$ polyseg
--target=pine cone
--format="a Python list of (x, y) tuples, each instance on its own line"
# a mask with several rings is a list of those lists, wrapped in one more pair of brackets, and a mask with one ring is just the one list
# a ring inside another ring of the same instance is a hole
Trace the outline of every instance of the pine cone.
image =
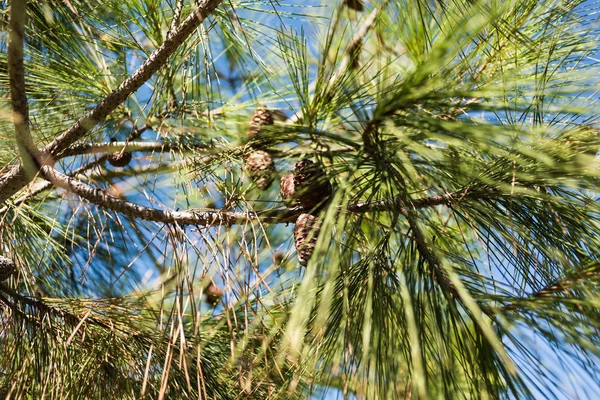
[(287, 200), (291, 198), (295, 193), (294, 180), (294, 176), (293, 172), (289, 172), (281, 177), (280, 182), (280, 193), (283, 199), (283, 200)]
[[(131, 161), (132, 159), (132, 153), (127, 151), (121, 151), (121, 152), (109, 155), (107, 158), (109, 163), (113, 166), (116, 167), (124, 167), (128, 165)], [(111, 139), (111, 143), (117, 142), (116, 141), (116, 139)]]
[(218, 287), (211, 282), (210, 282), (206, 288), (205, 288), (204, 292), (206, 295), (206, 299), (207, 303), (214, 307), (218, 304), (222, 297), (224, 293), (222, 289)]
[(120, 152), (122, 153), (118, 153), (108, 156), (108, 161), (112, 166), (117, 167), (124, 167), (128, 165), (131, 161), (132, 159), (132, 153), (130, 152)]
[(294, 237), (298, 260), (301, 266), (306, 266), (315, 248), (317, 242), (320, 225), (319, 219), (311, 214), (303, 213), (297, 218), (294, 230)]
[(1, 282), (7, 279), (16, 272), (16, 268), (14, 263), (11, 259), (1, 256), (0, 257), (0, 282)]
[(315, 208), (318, 205), (324, 205), (332, 193), (332, 185), (328, 180), (323, 170), (316, 164), (310, 160), (306, 159), (302, 159), (295, 164), (294, 171), (294, 182), (295, 194), (300, 205), (307, 210)]
[(246, 159), (245, 162), (250, 176), (259, 188), (264, 189), (268, 188), (274, 180), (275, 165), (273, 160), (269, 153), (261, 150), (257, 150), (249, 155)]
[(347, 7), (356, 11), (363, 11), (363, 5), (362, 0), (344, 0), (344, 3)]
[(264, 105), (259, 105), (257, 109), (251, 119), (250, 123), (250, 127), (247, 132), (247, 136), (250, 137), (254, 136), (259, 133), (262, 126), (270, 125), (274, 125), (274, 120), (273, 115), (269, 109)]

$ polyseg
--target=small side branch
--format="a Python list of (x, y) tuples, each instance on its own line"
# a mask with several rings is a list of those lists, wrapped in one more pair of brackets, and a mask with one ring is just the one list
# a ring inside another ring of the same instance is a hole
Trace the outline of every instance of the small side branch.
[[(410, 205), (414, 209), (433, 207), (439, 205), (455, 203), (464, 200), (473, 200), (483, 198), (489, 198), (499, 196), (503, 193), (495, 189), (475, 190), (468, 187), (459, 191), (412, 200)], [(408, 212), (407, 208), (401, 205), (400, 201), (397, 197), (396, 199), (388, 199), (370, 202), (359, 203), (353, 204), (348, 206), (348, 210), (353, 212), (376, 211), (397, 210), (404, 215)]]
[(598, 264), (578, 272), (570, 274), (556, 280), (537, 291), (512, 303), (501, 306), (501, 311), (517, 311), (523, 308), (527, 308), (527, 304), (521, 304), (521, 302), (527, 302), (534, 301), (537, 299), (552, 297), (559, 293), (564, 293), (569, 296), (572, 296), (570, 289), (579, 282), (588, 281), (595, 278), (597, 279), (600, 275), (600, 264)]
[(51, 154), (57, 155), (83, 136), (97, 124), (104, 119), (121, 104), (134, 92), (140, 88), (145, 82), (165, 64), (170, 55), (176, 51), (180, 44), (188, 38), (211, 12), (212, 13), (223, 0), (202, 0), (200, 4), (162, 44), (137, 70), (118, 87), (114, 90), (91, 111), (80, 119), (66, 131), (54, 139), (45, 149)]

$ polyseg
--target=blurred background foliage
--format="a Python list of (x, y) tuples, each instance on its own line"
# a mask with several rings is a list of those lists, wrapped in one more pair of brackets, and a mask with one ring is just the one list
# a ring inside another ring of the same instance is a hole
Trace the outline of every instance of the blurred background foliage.
[[(279, 178), (304, 157), (321, 166), (335, 191), (319, 216), (321, 224), (313, 256), (306, 267), (299, 267), (293, 236), (293, 220), (257, 220), (230, 225), (194, 226), (159, 223), (121, 214), (38, 179), (0, 206), (0, 253), (14, 260), (18, 272), (0, 286), (0, 397), (13, 398), (363, 398), (593, 398), (600, 395), (600, 245), (598, 97), (598, 3), (591, 1), (364, 0), (361, 12), (354, 1), (251, 1), (225, 1), (142, 87), (56, 161), (57, 169), (123, 200), (160, 209), (250, 213), (284, 208), (277, 181), (264, 191), (255, 185), (243, 161), (254, 148), (266, 149), (273, 157)], [(25, 36), (25, 70), (32, 134), (39, 148), (51, 142), (133, 73), (198, 4), (191, 0), (29, 0)], [(0, 176), (18, 161), (6, 70), (10, 1), (0, 1)], [(165, 149), (133, 152), (133, 161), (123, 168), (110, 165), (104, 152), (77, 151), (78, 145), (109, 141), (160, 143)], [(259, 103), (281, 116), (250, 139), (245, 134)]]

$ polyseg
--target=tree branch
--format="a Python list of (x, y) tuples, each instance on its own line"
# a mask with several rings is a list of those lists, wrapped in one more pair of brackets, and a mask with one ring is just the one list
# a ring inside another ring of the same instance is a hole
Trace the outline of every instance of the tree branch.
[[(459, 191), (412, 200), (410, 204), (413, 209), (417, 209), (437, 206), (438, 205), (454, 203), (464, 200), (473, 200), (483, 198), (488, 198), (502, 195), (501, 192), (495, 189), (488, 189), (480, 191), (468, 187)], [(356, 212), (375, 211), (397, 210), (404, 215), (408, 212), (407, 208), (401, 205), (399, 197), (394, 199), (388, 199), (377, 201), (352, 204), (348, 206), (348, 211)]]
[[(142, 65), (116, 89), (114, 90), (94, 108), (44, 148), (43, 152), (55, 157), (82, 137), (104, 119), (147, 81), (160, 68), (165, 64), (168, 58), (196, 29), (220, 4), (223, 0), (201, 0), (198, 7), (182, 23), (163, 43), (158, 49), (154, 51)], [(17, 164), (7, 173), (0, 177), (0, 205), (32, 180), (26, 176), (24, 168)]]
[(215, 10), (222, 0), (202, 0), (196, 10), (188, 16), (173, 34), (166, 38), (160, 47), (152, 53), (146, 61), (128, 78), (116, 89), (114, 90), (91, 111), (80, 119), (64, 133), (55, 138), (53, 142), (46, 146), (46, 151), (53, 155), (57, 155), (68, 147), (103, 120), (148, 80), (165, 64), (169, 56), (190, 36), (209, 14)]
[(29, 123), (29, 114), (26, 95), (24, 65), (23, 59), (24, 57), (23, 45), (24, 39), (24, 28), (27, 10), (27, 0), (12, 0), (10, 7), (8, 51), (8, 71), (10, 86), (10, 91), (16, 140), (20, 158), (26, 172), (29, 177), (33, 178), (39, 169), (39, 151), (36, 146), (30, 132)]
[(569, 289), (569, 287), (576, 283), (583, 281), (588, 281), (592, 278), (600, 276), (600, 264), (598, 264), (577, 272), (565, 276), (552, 282), (541, 289), (527, 296), (500, 307), (502, 311), (517, 311), (528, 306), (525, 304), (520, 304), (520, 302), (525, 302), (532, 301), (536, 299), (551, 297), (560, 292), (566, 293), (567, 295), (571, 296)]
[(257, 215), (253, 213), (246, 214), (220, 211), (220, 210), (207, 209), (199, 211), (181, 211), (161, 210), (140, 205), (116, 198), (110, 195), (104, 190), (92, 187), (82, 182), (61, 173), (50, 166), (43, 166), (42, 171), (45, 177), (56, 186), (75, 194), (99, 206), (127, 215), (145, 220), (183, 225), (207, 226), (222, 225), (230, 225), (235, 223), (246, 222), (256, 219)]
[[(174, 150), (179, 150), (182, 148), (178, 146), (174, 146), (161, 142), (129, 142), (115, 142), (85, 143), (74, 145), (62, 152), (60, 157), (66, 157), (85, 154), (108, 153), (108, 154), (120, 152), (123, 150), (131, 152), (168, 152)], [(192, 146), (198, 148), (205, 148), (205, 145)]]

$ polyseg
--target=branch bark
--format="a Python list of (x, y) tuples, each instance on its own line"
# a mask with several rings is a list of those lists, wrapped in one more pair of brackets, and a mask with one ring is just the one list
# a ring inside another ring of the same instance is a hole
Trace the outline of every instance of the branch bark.
[[(61, 158), (64, 157), (86, 154), (107, 153), (107, 154), (120, 152), (123, 150), (131, 152), (168, 152), (172, 150), (180, 150), (180, 147), (170, 145), (166, 143), (158, 142), (103, 142), (99, 143), (85, 143), (74, 145), (67, 149), (61, 153)], [(202, 145), (195, 147), (199, 148), (205, 148), (206, 146)]]
[(217, 210), (208, 209), (199, 211), (182, 211), (184, 212), (157, 209), (136, 204), (111, 196), (104, 190), (92, 187), (82, 182), (61, 173), (50, 166), (42, 166), (42, 171), (45, 177), (56, 186), (75, 194), (97, 205), (123, 214), (142, 219), (152, 221), (185, 225), (205, 226), (224, 225), (230, 225), (234, 223), (247, 222), (257, 218), (257, 214), (247, 214), (228, 212)]
[[(114, 90), (92, 110), (80, 119), (67, 130), (57, 137), (43, 149), (43, 153), (56, 157), (101, 122), (133, 93), (138, 89), (160, 68), (165, 64), (168, 58), (222, 2), (222, 0), (201, 0), (199, 5), (191, 15), (186, 18), (176, 30), (163, 43), (158, 49), (154, 51), (142, 65), (116, 89)], [(22, 165), (16, 165), (7, 173), (0, 177), (0, 205), (32, 180), (27, 176)]]
[(8, 71), (10, 86), (10, 92), (15, 130), (15, 138), (22, 164), (27, 175), (32, 179), (38, 171), (39, 159), (39, 152), (30, 133), (29, 124), (29, 116), (26, 93), (24, 66), (24, 31), (27, 9), (27, 0), (12, 0), (10, 7), (8, 51)]

